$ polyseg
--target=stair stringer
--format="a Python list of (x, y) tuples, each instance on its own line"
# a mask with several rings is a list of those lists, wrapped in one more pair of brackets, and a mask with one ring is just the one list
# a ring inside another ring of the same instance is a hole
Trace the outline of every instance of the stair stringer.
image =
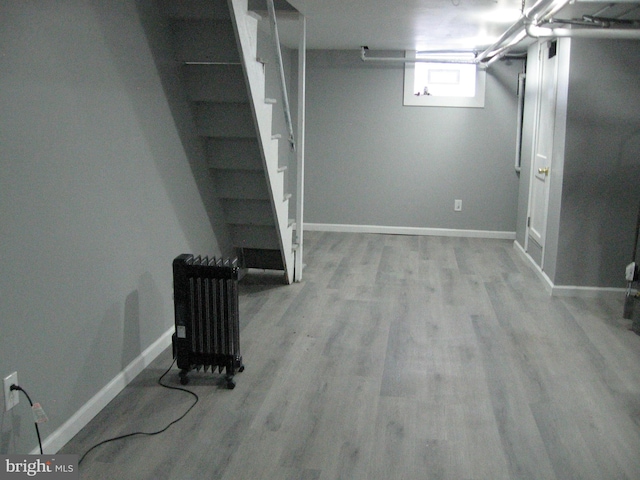
[(284, 171), (279, 168), (278, 138), (272, 138), (272, 103), (268, 102), (266, 98), (264, 65), (257, 58), (258, 19), (248, 12), (248, 0), (228, 0), (228, 2), (246, 82), (260, 149), (274, 214), (287, 282), (292, 284), (294, 268), (293, 229), (289, 221), (289, 196), (284, 194)]

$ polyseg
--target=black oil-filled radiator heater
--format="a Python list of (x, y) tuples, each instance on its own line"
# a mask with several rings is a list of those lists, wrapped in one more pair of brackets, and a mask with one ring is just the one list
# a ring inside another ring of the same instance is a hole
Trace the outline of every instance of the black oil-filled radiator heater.
[(231, 389), (235, 387), (234, 376), (236, 371), (242, 372), (244, 368), (240, 351), (239, 336), (238, 282), (240, 269), (237, 264), (237, 259), (220, 259), (182, 254), (173, 260), (175, 321), (175, 331), (173, 335), (173, 354), (180, 372), (180, 382), (184, 385), (188, 383), (188, 373), (195, 368), (198, 372), (202, 367), (205, 372), (210, 368), (213, 373), (217, 367), (220, 374), (226, 368), (226, 386)]

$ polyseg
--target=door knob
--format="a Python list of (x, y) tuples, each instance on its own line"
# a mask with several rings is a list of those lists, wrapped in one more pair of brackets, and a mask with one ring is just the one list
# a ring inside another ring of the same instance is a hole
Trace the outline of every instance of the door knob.
[(549, 167), (538, 168), (538, 173), (541, 174), (548, 175), (549, 173)]

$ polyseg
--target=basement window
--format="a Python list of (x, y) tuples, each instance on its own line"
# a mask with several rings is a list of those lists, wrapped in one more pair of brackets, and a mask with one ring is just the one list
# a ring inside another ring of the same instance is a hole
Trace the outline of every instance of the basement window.
[[(404, 92), (404, 106), (428, 106), (484, 108), (485, 79), (486, 73), (474, 64), (466, 63), (458, 63), (406, 62), (405, 67)], [(408, 58), (420, 58), (421, 54), (409, 50), (405, 55)]]

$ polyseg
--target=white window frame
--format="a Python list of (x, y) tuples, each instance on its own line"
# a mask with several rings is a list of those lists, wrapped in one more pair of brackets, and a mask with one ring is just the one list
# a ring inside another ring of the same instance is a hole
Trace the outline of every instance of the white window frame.
[[(486, 72), (480, 68), (476, 68), (476, 75), (475, 96), (470, 97), (456, 96), (415, 95), (414, 89), (415, 79), (415, 62), (405, 62), (404, 89), (404, 99), (403, 104), (406, 106), (423, 106), (446, 107), (479, 108), (484, 108), (485, 94)], [(416, 58), (416, 51), (405, 51), (405, 58)]]

